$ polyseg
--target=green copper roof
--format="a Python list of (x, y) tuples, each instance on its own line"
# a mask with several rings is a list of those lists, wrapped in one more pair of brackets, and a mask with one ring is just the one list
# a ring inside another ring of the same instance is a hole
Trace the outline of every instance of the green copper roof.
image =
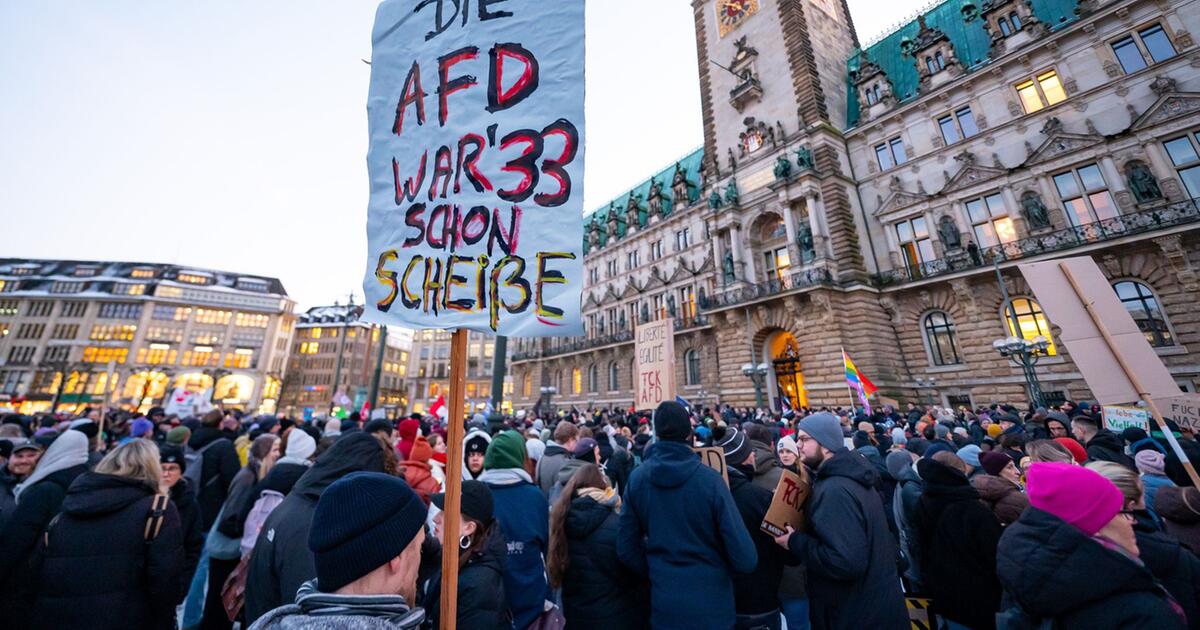
[[(600, 242), (603, 246), (608, 242), (607, 221), (610, 208), (616, 212), (621, 222), (617, 230), (619, 237), (626, 235), (627, 227), (624, 223), (626, 205), (631, 194), (639, 195), (640, 199), (639, 226), (645, 226), (648, 221), (646, 203), (652, 183), (657, 180), (660, 185), (664, 201), (663, 212), (665, 216), (670, 216), (674, 210), (673, 206), (675, 202), (671, 185), (675, 175), (676, 163), (673, 163), (609, 203), (584, 215), (585, 231), (584, 252), (588, 251), (586, 228), (590, 222), (597, 221), (600, 229)], [(696, 202), (700, 195), (700, 167), (703, 160), (703, 149), (699, 148), (676, 162), (683, 170), (689, 184), (688, 204)]]
[[(950, 40), (957, 58), (967, 73), (989, 63), (990, 38), (984, 28), (984, 20), (979, 16), (967, 23), (963, 15), (964, 0), (947, 0), (923, 13), (928, 28), (942, 30)], [(867, 57), (884, 71), (891, 83), (896, 98), (902, 102), (918, 97), (919, 77), (915, 58), (901, 53), (901, 44), (906, 38), (915, 41), (920, 28), (916, 18), (865, 49)], [(1076, 0), (1029, 0), (1034, 15), (1053, 31), (1077, 19), (1075, 14)], [(848, 61), (848, 83), (849, 105), (847, 111), (847, 129), (856, 126), (859, 119), (859, 108), (854, 82), (850, 78), (858, 69), (862, 61), (857, 50)], [(970, 0), (980, 9), (986, 0)]]

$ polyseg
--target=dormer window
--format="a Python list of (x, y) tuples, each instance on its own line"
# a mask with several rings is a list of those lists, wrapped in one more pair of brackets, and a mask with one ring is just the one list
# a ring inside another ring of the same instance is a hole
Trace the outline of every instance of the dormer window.
[(880, 87), (878, 83), (865, 90), (866, 101), (869, 106), (874, 105), (880, 101)]
[(1016, 12), (1012, 11), (1007, 15), (1002, 15), (998, 16), (996, 21), (998, 29), (1003, 37), (1008, 37), (1021, 30), (1022, 27), (1020, 18)]
[(11, 275), (18, 276), (26, 276), (35, 274), (39, 269), (39, 267), (35, 265), (20, 265), (13, 268), (10, 272)]
[(933, 56), (926, 55), (925, 60), (926, 67), (928, 74), (933, 75), (945, 68), (945, 60), (941, 51), (937, 51)]
[(984, 28), (991, 40), (991, 48), (989, 55), (993, 58), (1032, 42), (1046, 33), (1045, 25), (1033, 14), (1028, 2), (1020, 0), (993, 0), (984, 4), (980, 15), (984, 20)]
[(156, 270), (151, 267), (139, 267), (132, 270), (129, 276), (136, 279), (150, 279), (156, 277)]
[(212, 279), (210, 275), (199, 272), (194, 272), (182, 271), (177, 274), (176, 280), (183, 283), (201, 285), (206, 285), (210, 284)]
[(90, 277), (95, 276), (97, 272), (97, 268), (93, 266), (79, 266), (74, 269), (73, 275), (76, 277)]

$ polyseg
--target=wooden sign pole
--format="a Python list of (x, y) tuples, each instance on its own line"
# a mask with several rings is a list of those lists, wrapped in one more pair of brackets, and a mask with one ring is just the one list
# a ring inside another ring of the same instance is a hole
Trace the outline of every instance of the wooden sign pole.
[(1094, 309), (1094, 302), (1085, 295), (1068, 265), (1063, 263), (1058, 265), (1103, 338), (1130, 383), (1148, 407), (1157, 424), (1172, 448), (1180, 459), (1194, 486), (1200, 489), (1200, 476), (1180, 446), (1168, 427), (1155, 402), (1134, 371), (1120, 353), (1110, 331)]
[(442, 545), (442, 570), (440, 612), (441, 628), (452, 630), (456, 629), (457, 599), (457, 585), (459, 569), (459, 531), (461, 516), (462, 463), (463, 459), (465, 380), (468, 330), (458, 329), (452, 333), (450, 360), (450, 390), (447, 403), (449, 407), (449, 425), (447, 429), (447, 460)]

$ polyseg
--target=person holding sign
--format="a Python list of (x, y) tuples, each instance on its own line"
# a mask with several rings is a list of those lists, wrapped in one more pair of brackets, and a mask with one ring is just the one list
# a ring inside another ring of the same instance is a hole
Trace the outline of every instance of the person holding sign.
[(846, 448), (842, 429), (837, 418), (828, 412), (806, 416), (798, 425), (796, 435), (803, 463), (815, 471), (815, 482), (808, 509), (805, 532), (791, 530), (775, 538), (776, 543), (787, 549), (807, 566), (811, 621), (814, 628), (907, 628), (909, 623), (896, 566), (898, 552), (884, 513), (881, 498), (877, 491), (878, 473), (865, 459)]
[(692, 430), (688, 411), (676, 401), (660, 402), (652, 417), (658, 441), (647, 449), (645, 462), (632, 473), (620, 517), (617, 547), (621, 562), (641, 575), (647, 575), (651, 583), (651, 626), (658, 628), (733, 628), (736, 622), (733, 574), (753, 572), (759, 556), (727, 486), (719, 473), (702, 464), (690, 445)]

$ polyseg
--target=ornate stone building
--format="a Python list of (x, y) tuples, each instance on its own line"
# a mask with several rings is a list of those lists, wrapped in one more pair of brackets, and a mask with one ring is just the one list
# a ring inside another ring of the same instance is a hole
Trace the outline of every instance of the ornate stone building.
[(843, 375), (842, 348), (889, 398), (959, 405), (1025, 399), (1027, 383), (1021, 368), (996, 352), (992, 342), (1011, 336), (1049, 339), (1035, 370), (1046, 400), (1088, 398), (1088, 388), (1015, 266), (1022, 262), (1085, 254), (1094, 258), (1183, 389), (1194, 392), (1200, 375), (1200, 318), (1192, 305), (1200, 288), (1200, 53), (1190, 32), (1200, 28), (1200, 0), (949, 0), (869, 45), (860, 46), (844, 0), (694, 0), (705, 140), (702, 148), (586, 217), (585, 338), (514, 341), (515, 406), (530, 407), (543, 395), (561, 405), (629, 406), (632, 401), (633, 326), (663, 316), (675, 318), (678, 392), (693, 402), (749, 404), (844, 404), (850, 399)]

